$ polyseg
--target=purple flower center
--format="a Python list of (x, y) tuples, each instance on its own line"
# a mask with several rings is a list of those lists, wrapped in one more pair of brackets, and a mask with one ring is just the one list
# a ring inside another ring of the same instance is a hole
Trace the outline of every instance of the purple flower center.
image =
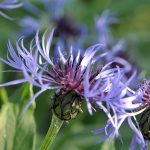
[(149, 105), (150, 107), (150, 81), (144, 80), (140, 87), (142, 92), (143, 92), (143, 96), (142, 99), (145, 103), (145, 105)]
[[(81, 63), (83, 59), (83, 57), (80, 57), (79, 61), (76, 64), (75, 59), (76, 58), (72, 59), (69, 57), (66, 62), (65, 65), (62, 65), (60, 61), (57, 61), (55, 65), (53, 66), (51, 71), (48, 73), (48, 77), (49, 76), (54, 80), (54, 84), (61, 85), (63, 86), (62, 89), (65, 92), (69, 92), (67, 91), (78, 93), (76, 94), (80, 94), (84, 92), (83, 82), (85, 74), (86, 68), (84, 69), (82, 69)], [(93, 83), (96, 76), (97, 76), (99, 72), (98, 69), (95, 73), (91, 73), (89, 77), (89, 80), (91, 84), (91, 87)]]

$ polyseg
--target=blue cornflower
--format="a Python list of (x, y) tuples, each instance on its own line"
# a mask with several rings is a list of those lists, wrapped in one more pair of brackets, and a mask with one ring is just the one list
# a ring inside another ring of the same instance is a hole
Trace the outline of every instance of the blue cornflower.
[[(118, 71), (118, 75), (117, 73), (114, 79), (113, 77), (110, 81), (111, 85), (109, 90), (105, 96), (104, 98), (100, 96), (97, 102), (97, 103), (106, 113), (109, 119), (108, 118), (108, 123), (106, 126), (107, 129), (107, 126), (112, 126), (113, 130), (113, 137), (118, 136), (118, 130), (123, 122), (127, 117), (131, 115), (129, 112), (135, 109), (140, 108), (138, 107), (142, 104), (135, 104), (134, 102), (137, 98), (137, 96), (133, 93), (135, 92), (128, 87), (128, 86), (132, 79), (134, 78), (135, 74), (135, 73), (126, 81), (124, 78), (123, 72)], [(109, 137), (109, 134), (108, 136), (105, 137)], [(110, 128), (109, 129), (110, 131)]]
[(135, 131), (135, 135), (132, 140), (131, 146), (133, 150), (135, 150), (136, 149), (138, 144), (139, 144), (142, 150), (147, 150), (148, 148), (148, 140), (150, 140), (150, 121), (149, 123), (150, 115), (150, 81), (146, 80), (144, 80), (140, 86), (140, 87), (138, 91), (141, 98), (137, 101), (142, 104), (140, 109), (138, 110), (140, 111), (137, 110), (138, 113), (141, 112), (141, 115), (139, 123), (137, 123), (138, 128), (139, 129)]
[(97, 20), (96, 18), (96, 28), (98, 35), (98, 39), (100, 43), (103, 43), (106, 48), (111, 45), (113, 44), (114, 40), (111, 33), (110, 26), (110, 25), (115, 24), (119, 22), (119, 19), (118, 18), (113, 16), (112, 13), (111, 14), (109, 10), (105, 10), (102, 14)]
[[(92, 132), (95, 134), (105, 134), (105, 136), (100, 139), (99, 142), (101, 142), (108, 138), (110, 138), (110, 140), (112, 140), (118, 137), (122, 140), (122, 138), (119, 132), (120, 127), (125, 123), (128, 122), (128, 124), (133, 132), (134, 132), (134, 136), (131, 143), (130, 149), (132, 150), (136, 150), (139, 144), (141, 150), (147, 150), (147, 142), (150, 138), (149, 129), (150, 124), (149, 123), (149, 117), (150, 111), (149, 107), (150, 89), (150, 82), (145, 80), (137, 91), (133, 91), (129, 86), (129, 82), (125, 84), (127, 85), (122, 87), (125, 87), (115, 92), (121, 96), (119, 98), (116, 93), (116, 97), (110, 99), (108, 104), (108, 102), (107, 103), (107, 105), (110, 105), (113, 109), (111, 110), (115, 110), (111, 119), (108, 115), (108, 120), (106, 125), (105, 128), (100, 129)], [(142, 114), (141, 119), (140, 117), (140, 122), (137, 121), (137, 115), (139, 115)], [(107, 115), (108, 113), (109, 107), (108, 109), (107, 107)], [(105, 102), (109, 100), (105, 99)], [(116, 120), (116, 124), (114, 124), (115, 122)], [(131, 80), (133, 77), (132, 75)], [(109, 114), (111, 114), (110, 111)]]
[(116, 24), (120, 21), (119, 20), (118, 18), (113, 16), (114, 14), (108, 10), (105, 10), (102, 14), (96, 21), (96, 28), (97, 32), (98, 40), (99, 43), (103, 43), (104, 48), (103, 49), (104, 52), (108, 51), (109, 53), (110, 54), (106, 56), (105, 59), (106, 62), (114, 61), (115, 63), (111, 65), (113, 66), (117, 65), (116, 64), (121, 67), (123, 66), (125, 71), (131, 75), (133, 72), (131, 71), (135, 70), (132, 65), (128, 62), (128, 58), (129, 58), (125, 52), (124, 51), (126, 48), (126, 44), (124, 39), (119, 39), (121, 40), (116, 41), (116, 38), (113, 37), (110, 27), (110, 25), (115, 24)]
[[(0, 58), (1, 62), (2, 61), (15, 69), (9, 71), (18, 71), (23, 74), (23, 78), (8, 82), (0, 85), (1, 86), (8, 86), (28, 82), (34, 86), (41, 88), (31, 99), (28, 103), (23, 111), (23, 114), (40, 94), (47, 90), (55, 89), (57, 91), (54, 97), (55, 100), (70, 96), (75, 95), (75, 103), (77, 102), (83, 101), (83, 98), (87, 103), (88, 109), (91, 115), (93, 109), (94, 111), (97, 97), (106, 95), (110, 88), (113, 83), (109, 83), (120, 74), (120, 68), (112, 68), (108, 66), (111, 64), (107, 64), (104, 66), (94, 70), (96, 67), (96, 63), (98, 59), (106, 55), (102, 54), (96, 55), (102, 45), (97, 44), (88, 48), (85, 52), (78, 51), (77, 54), (73, 54), (72, 47), (69, 54), (65, 54), (61, 50), (59, 46), (58, 50), (58, 54), (59, 54), (58, 58), (52, 58), (50, 50), (54, 31), (53, 29), (47, 39), (46, 36), (47, 31), (43, 35), (41, 41), (39, 38), (39, 32), (38, 30), (35, 37), (30, 43), (29, 49), (24, 46), (24, 39), (20, 38), (18, 42), (16, 43), (16, 47), (17, 51), (15, 51), (11, 43), (12, 42), (8, 42), (8, 49), (7, 60)], [(57, 102), (53, 105), (57, 106)], [(93, 91), (89, 92), (90, 88)]]
[(144, 106), (150, 106), (150, 81), (146, 80), (144, 80), (140, 86), (139, 90), (139, 94), (140, 93), (142, 97), (142, 101)]
[(16, 0), (6, 0), (2, 2), (0, 2), (0, 16), (1, 16), (8, 19), (12, 20), (13, 19), (2, 11), (4, 10), (9, 10), (18, 8), (22, 6), (22, 4), (21, 3), (17, 3)]

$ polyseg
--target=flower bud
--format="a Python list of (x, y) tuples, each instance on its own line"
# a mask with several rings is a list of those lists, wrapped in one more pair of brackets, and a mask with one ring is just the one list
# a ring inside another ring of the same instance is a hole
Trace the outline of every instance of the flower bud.
[(76, 93), (70, 92), (64, 93), (61, 91), (60, 91), (56, 93), (53, 98), (53, 105), (52, 107), (53, 111), (58, 118), (62, 120), (66, 120), (67, 121), (75, 118), (81, 110), (81, 96), (77, 95)]
[(150, 108), (146, 109), (142, 114), (142, 115), (140, 119), (140, 124), (139, 122), (140, 129), (144, 138), (144, 139), (149, 140), (150, 140)]

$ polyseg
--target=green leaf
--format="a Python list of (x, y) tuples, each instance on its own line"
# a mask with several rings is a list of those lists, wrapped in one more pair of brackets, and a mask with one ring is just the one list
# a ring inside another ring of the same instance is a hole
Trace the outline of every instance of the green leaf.
[(115, 142), (114, 141), (110, 141), (108, 138), (105, 142), (103, 142), (101, 149), (102, 150), (115, 150)]
[(17, 123), (15, 136), (13, 146), (13, 150), (34, 150), (35, 148), (35, 138), (36, 128), (33, 114), (32, 113), (28, 111), (29, 112), (25, 112), (27, 113), (25, 114), (23, 119), (18, 121)]
[(0, 105), (8, 102), (8, 98), (6, 90), (4, 88), (0, 88)]
[(15, 129), (16, 123), (15, 115), (12, 112), (12, 105), (8, 104), (4, 105), (3, 105), (0, 116), (0, 134), (1, 132), (0, 137), (0, 149), (2, 150), (6, 149), (5, 150), (11, 149), (10, 150), (12, 149), (13, 141), (13, 137), (15, 133)]
[[(10, 102), (14, 103), (19, 105), (20, 111), (22, 111), (27, 103), (28, 103), (32, 96), (33, 96), (32, 85), (31, 85), (27, 83), (23, 84), (10, 98)], [(33, 109), (35, 109), (35, 103), (33, 103), (30, 108), (30, 110)]]
[[(28, 84), (24, 84), (19, 90), (17, 90), (11, 98), (10, 101), (12, 101), (15, 103), (5, 103), (2, 107), (0, 115), (0, 150), (34, 150), (35, 148), (35, 139), (36, 127), (34, 117), (34, 111), (33, 107), (28, 110), (22, 118), (20, 118), (20, 111), (21, 111), (23, 106), (31, 96), (32, 95), (30, 92), (31, 90), (29, 85)], [(19, 101), (18, 99), (19, 97)]]

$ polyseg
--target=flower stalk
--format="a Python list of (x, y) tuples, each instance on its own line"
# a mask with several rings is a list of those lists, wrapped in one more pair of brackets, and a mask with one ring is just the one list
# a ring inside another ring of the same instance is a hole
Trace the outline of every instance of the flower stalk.
[(60, 118), (57, 118), (53, 113), (52, 118), (52, 120), (49, 128), (45, 138), (40, 148), (40, 150), (48, 150), (49, 146), (50, 147), (58, 133), (64, 121), (59, 119)]
[(150, 149), (150, 141), (148, 141), (148, 149)]

